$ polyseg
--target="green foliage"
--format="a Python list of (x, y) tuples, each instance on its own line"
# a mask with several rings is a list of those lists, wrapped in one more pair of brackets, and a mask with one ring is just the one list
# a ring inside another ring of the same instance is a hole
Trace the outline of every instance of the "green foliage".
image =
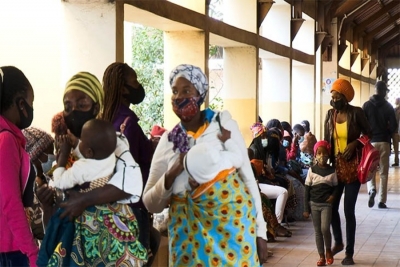
[(164, 47), (163, 32), (160, 30), (148, 27), (138, 26), (134, 26), (132, 36), (132, 54), (133, 60), (132, 66), (135, 70), (137, 72), (138, 80), (143, 86), (146, 92), (146, 96), (143, 102), (137, 105), (131, 107), (140, 119), (139, 123), (145, 133), (149, 133), (153, 125), (157, 124), (163, 127), (164, 121), (163, 113), (164, 109), (164, 87), (163, 83), (164, 75), (163, 65), (164, 61)]
[(217, 96), (215, 97), (214, 98), (210, 100), (209, 104), (209, 108), (211, 108), (213, 110), (217, 110), (221, 111), (223, 110), (224, 102), (223, 104), (223, 99), (220, 97)]

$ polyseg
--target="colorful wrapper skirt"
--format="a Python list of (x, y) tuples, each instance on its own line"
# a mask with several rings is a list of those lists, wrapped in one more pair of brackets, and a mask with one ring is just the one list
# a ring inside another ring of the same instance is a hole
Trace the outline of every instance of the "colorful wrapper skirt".
[(246, 267), (261, 266), (257, 255), (256, 238), (256, 212), (253, 199), (237, 172), (233, 170), (224, 170), (210, 182), (201, 185), (192, 192), (184, 195), (174, 195), (171, 200), (169, 226), (169, 266), (194, 266), (198, 267), (221, 266), (241, 266)]
[(75, 220), (75, 222), (70, 222), (66, 219), (58, 219), (63, 209), (59, 209), (51, 219), (41, 246), (37, 263), (38, 266), (114, 266), (134, 267), (141, 266), (147, 261), (147, 254), (146, 250), (138, 240), (139, 232), (138, 223), (131, 209), (127, 204), (113, 204), (93, 206), (86, 209), (82, 215)]

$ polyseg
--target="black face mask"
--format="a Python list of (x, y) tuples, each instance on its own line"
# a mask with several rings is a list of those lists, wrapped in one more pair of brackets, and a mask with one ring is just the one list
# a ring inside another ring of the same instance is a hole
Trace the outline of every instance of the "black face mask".
[(132, 104), (138, 104), (142, 102), (144, 100), (145, 96), (145, 91), (142, 85), (140, 83), (138, 88), (135, 88), (129, 85), (125, 84), (125, 87), (129, 90), (129, 94), (125, 94), (124, 97)]
[(24, 111), (19, 108), (18, 108), (20, 119), (20, 123), (18, 127), (19, 129), (23, 129), (28, 128), (31, 124), (33, 120), (33, 107), (29, 106), (29, 105), (24, 98), (21, 97), (16, 99), (16, 101), (17, 107), (18, 105), (18, 103), (22, 98), (24, 107), (27, 113), (27, 117), (26, 118), (23, 112)]
[(65, 122), (67, 127), (71, 132), (74, 135), (79, 138), (80, 138), (83, 125), (88, 121), (95, 118), (94, 112), (95, 104), (93, 104), (92, 108), (88, 111), (81, 111), (73, 110), (69, 115), (65, 116), (64, 117)]
[(330, 101), (330, 105), (335, 109), (339, 111), (343, 109), (346, 105), (346, 101), (345, 103), (344, 99), (339, 100), (334, 102), (333, 100)]

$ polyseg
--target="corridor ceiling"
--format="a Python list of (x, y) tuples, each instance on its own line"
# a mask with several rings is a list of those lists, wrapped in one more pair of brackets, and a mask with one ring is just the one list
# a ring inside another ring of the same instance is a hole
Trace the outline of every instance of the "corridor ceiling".
[(380, 60), (389, 57), (400, 57), (400, 0), (353, 0), (341, 1), (333, 0), (326, 3), (331, 6), (332, 13), (334, 11), (334, 17), (338, 17), (338, 23), (343, 21), (342, 30), (353, 28), (353, 36), (349, 38), (353, 43), (359, 41), (368, 44), (362, 49), (368, 49), (369, 54), (378, 53)]
[(400, 0), (317, 0), (317, 2), (304, 0), (285, 0), (287, 3), (292, 4), (296, 13), (296, 5), (300, 7), (306, 14), (316, 19), (320, 31), (332, 34), (329, 26), (332, 19), (337, 19), (339, 42), (339, 59), (347, 47), (346, 40), (352, 44), (352, 63), (357, 57), (361, 49), (360, 57), (366, 61), (370, 59), (370, 64), (375, 65), (379, 60), (378, 69), (378, 76), (385, 71), (386, 58), (396, 58), (400, 60)]

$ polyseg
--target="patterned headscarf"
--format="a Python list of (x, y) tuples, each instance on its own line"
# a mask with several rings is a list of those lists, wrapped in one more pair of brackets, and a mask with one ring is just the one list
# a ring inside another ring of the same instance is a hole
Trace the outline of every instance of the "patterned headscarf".
[(92, 74), (88, 72), (79, 72), (72, 77), (67, 83), (65, 87), (64, 96), (68, 92), (72, 90), (77, 90), (81, 91), (85, 93), (96, 103), (100, 103), (100, 109), (103, 109), (104, 94), (102, 86), (98, 79)]
[(54, 140), (51, 135), (44, 131), (38, 128), (33, 127), (29, 127), (27, 128), (22, 130), (22, 132), (25, 137), (27, 142), (26, 145), (26, 150), (30, 156), (31, 160), (34, 161), (39, 158), (40, 155), (47, 150), (49, 146), (54, 143)]
[(170, 85), (172, 86), (176, 79), (181, 77), (185, 78), (191, 82), (199, 93), (201, 98), (200, 104), (202, 104), (203, 103), (208, 91), (208, 81), (206, 76), (200, 68), (192, 65), (186, 64), (181, 64), (171, 71), (169, 79), (170, 81)]
[(251, 130), (253, 134), (253, 138), (255, 138), (259, 136), (265, 132), (266, 132), (266, 128), (262, 123), (258, 122), (255, 123), (250, 127), (250, 131)]

